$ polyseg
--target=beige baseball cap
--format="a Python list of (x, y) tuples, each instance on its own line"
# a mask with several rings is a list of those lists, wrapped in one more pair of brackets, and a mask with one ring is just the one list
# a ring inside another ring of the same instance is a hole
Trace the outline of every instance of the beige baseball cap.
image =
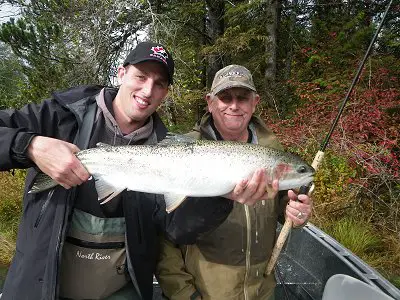
[(238, 65), (229, 65), (218, 71), (215, 75), (211, 88), (211, 93), (214, 95), (224, 90), (234, 87), (240, 87), (248, 89), (256, 92), (256, 88), (255, 88), (251, 73), (248, 69), (242, 66)]

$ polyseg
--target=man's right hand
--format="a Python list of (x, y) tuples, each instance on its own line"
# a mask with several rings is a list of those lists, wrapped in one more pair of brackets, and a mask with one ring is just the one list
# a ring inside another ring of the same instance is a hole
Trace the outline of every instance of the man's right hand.
[(80, 150), (76, 145), (60, 140), (42, 136), (35, 136), (32, 140), (27, 150), (27, 155), (37, 166), (40, 170), (48, 175), (58, 183), (67, 189), (87, 181), (90, 175), (75, 155)]
[(259, 169), (254, 172), (250, 179), (245, 179), (238, 183), (235, 187), (233, 191), (223, 196), (224, 197), (238, 202), (244, 204), (249, 205), (253, 205), (262, 200), (269, 200), (274, 199), (279, 190), (279, 184), (278, 180), (270, 180), (266, 174), (264, 169)]

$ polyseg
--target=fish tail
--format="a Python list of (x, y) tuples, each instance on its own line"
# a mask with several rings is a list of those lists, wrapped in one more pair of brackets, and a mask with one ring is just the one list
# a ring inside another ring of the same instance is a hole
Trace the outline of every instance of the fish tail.
[(49, 189), (54, 187), (58, 185), (58, 183), (51, 178), (51, 177), (44, 173), (41, 173), (41, 172), (37, 174), (33, 181), (33, 183), (28, 193), (38, 193)]

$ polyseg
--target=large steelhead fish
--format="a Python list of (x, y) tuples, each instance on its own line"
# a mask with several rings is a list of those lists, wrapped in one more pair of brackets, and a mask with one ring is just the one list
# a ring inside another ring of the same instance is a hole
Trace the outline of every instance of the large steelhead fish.
[[(164, 195), (168, 212), (176, 208), (188, 196), (203, 197), (224, 195), (232, 191), (237, 183), (243, 179), (250, 178), (255, 171), (260, 168), (265, 168), (269, 179), (279, 179), (279, 190), (285, 190), (299, 187), (310, 183), (313, 179), (314, 169), (306, 163), (297, 155), (253, 144), (223, 141), (200, 141), (165, 143), (154, 145), (110, 146), (102, 144), (98, 147), (80, 151), (76, 155), (94, 179), (99, 201), (107, 202), (126, 189), (136, 191), (160, 194)], [(48, 175), (40, 174), (29, 192), (33, 193), (42, 191), (57, 185)]]

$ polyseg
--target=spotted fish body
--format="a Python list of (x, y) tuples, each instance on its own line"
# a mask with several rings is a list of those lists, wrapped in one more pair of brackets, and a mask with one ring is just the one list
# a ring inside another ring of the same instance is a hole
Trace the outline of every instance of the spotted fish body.
[[(105, 145), (95, 148), (84, 150), (77, 153), (78, 158), (96, 181), (96, 187), (99, 198), (103, 203), (110, 200), (125, 189), (136, 191), (160, 194), (164, 194), (167, 210), (170, 211), (177, 207), (187, 196), (204, 197), (225, 195), (230, 192), (240, 180), (250, 178), (255, 171), (260, 168), (265, 168), (269, 179), (279, 179), (279, 190), (285, 190), (307, 184), (313, 180), (314, 169), (295, 155), (258, 145), (234, 142), (204, 141), (195, 141), (193, 142), (176, 143), (161, 145), (109, 146)], [(32, 189), (33, 193), (40, 191), (44, 188), (36, 185)]]

